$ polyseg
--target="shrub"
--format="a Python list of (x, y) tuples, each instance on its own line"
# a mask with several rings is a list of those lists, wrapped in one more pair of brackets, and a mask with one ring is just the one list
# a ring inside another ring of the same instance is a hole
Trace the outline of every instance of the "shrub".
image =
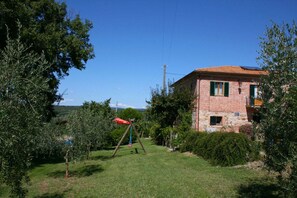
[(261, 159), (260, 151), (262, 150), (262, 143), (258, 141), (252, 141), (251, 144), (251, 152), (249, 157), (249, 161), (256, 161)]
[(217, 144), (213, 149), (212, 155), (210, 159), (211, 163), (215, 165), (227, 166), (231, 166), (241, 164), (243, 164), (249, 161), (249, 156), (251, 152), (251, 142), (246, 136), (242, 134), (232, 133), (226, 133), (222, 135), (226, 137), (221, 142), (217, 142)]
[(199, 138), (202, 138), (208, 134), (202, 132), (190, 131), (186, 137), (183, 143), (181, 144), (180, 149), (181, 152), (187, 152), (185, 151), (193, 152)]
[(197, 140), (197, 143), (195, 149), (194, 148), (194, 153), (201, 156), (206, 159), (210, 159), (212, 156), (213, 149), (221, 142), (222, 142), (225, 137), (227, 137), (224, 135), (229, 133), (215, 132), (215, 133), (211, 133), (202, 138)]
[(193, 153), (195, 154), (203, 157), (204, 152), (207, 148), (207, 144), (206, 143), (209, 138), (209, 134), (208, 134), (205, 132), (206, 135), (205, 135), (200, 138), (196, 140), (195, 145), (193, 149)]
[[(110, 141), (113, 146), (117, 145), (120, 140), (124, 134), (127, 129), (127, 126), (121, 126), (113, 130), (110, 134)], [(124, 144), (129, 144), (130, 132), (129, 130), (127, 134), (126, 135), (126, 136), (121, 144), (123, 145)], [(133, 130), (132, 135), (132, 140), (133, 144), (135, 142), (137, 138)]]
[[(204, 159), (208, 160), (214, 165), (226, 166), (230, 166), (247, 163), (247, 161), (259, 159), (259, 152), (261, 147), (257, 143), (253, 144), (253, 142), (246, 137), (246, 135), (238, 133), (232, 133), (216, 132), (211, 134), (204, 133), (198, 138), (197, 138), (193, 148), (193, 152), (198, 155), (203, 157)], [(189, 139), (192, 138), (191, 141), (195, 142), (194, 138), (189, 136)], [(185, 149), (190, 147), (185, 145)]]
[(150, 136), (155, 144), (160, 145), (162, 145), (163, 141), (163, 137), (161, 128), (160, 124), (156, 123), (153, 123), (151, 127), (150, 128)]
[(239, 132), (245, 134), (249, 139), (253, 139), (254, 137), (253, 128), (251, 124), (246, 124), (239, 127)]

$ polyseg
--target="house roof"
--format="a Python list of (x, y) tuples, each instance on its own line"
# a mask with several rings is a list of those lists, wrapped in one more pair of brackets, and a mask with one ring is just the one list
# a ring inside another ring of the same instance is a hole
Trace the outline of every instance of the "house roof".
[(234, 74), (238, 74), (255, 75), (263, 75), (267, 74), (267, 72), (256, 67), (237, 66), (236, 66), (215, 66), (217, 67), (200, 68), (195, 70), (195, 72), (200, 73), (217, 73)]
[(199, 68), (193, 71), (177, 81), (172, 85), (174, 86), (189, 78), (198, 74), (215, 75), (223, 75), (240, 76), (245, 77), (243, 76), (249, 77), (253, 76), (254, 77), (268, 74), (268, 72), (260, 69), (261, 68), (246, 66), (214, 66), (210, 67), (204, 68)]

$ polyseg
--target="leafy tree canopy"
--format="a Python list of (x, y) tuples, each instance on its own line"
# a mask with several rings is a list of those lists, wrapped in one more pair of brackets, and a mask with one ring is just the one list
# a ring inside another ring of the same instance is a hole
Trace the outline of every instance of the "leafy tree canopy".
[(151, 95), (151, 101), (148, 101), (149, 106), (148, 110), (151, 118), (154, 120), (158, 121), (159, 124), (163, 127), (173, 126), (174, 124), (178, 122), (179, 114), (179, 112), (187, 112), (192, 110), (192, 104), (194, 97), (188, 90), (181, 90), (170, 87), (167, 93), (165, 90), (156, 89), (152, 90)]
[(68, 120), (67, 127), (69, 134), (73, 139), (73, 147), (75, 152), (74, 155), (81, 156), (85, 156), (89, 157), (91, 149), (95, 149), (102, 148), (109, 145), (108, 139), (111, 131), (114, 129), (115, 125), (113, 122), (114, 114), (111, 110), (109, 106), (110, 99), (102, 103), (97, 103), (93, 101), (84, 103), (82, 108), (77, 110), (73, 112), (68, 116)]
[(103, 102), (97, 102), (93, 101), (87, 102), (87, 101), (83, 103), (82, 108), (84, 109), (88, 109), (95, 114), (100, 114), (100, 113), (104, 115), (105, 116), (109, 116), (114, 114), (114, 111), (111, 109), (110, 104), (111, 99), (108, 99)]
[(127, 108), (123, 110), (122, 110), (118, 113), (118, 117), (119, 117), (126, 120), (133, 119), (137, 120), (136, 121), (140, 120), (143, 116), (141, 112), (135, 109), (131, 108)]
[(7, 37), (7, 28), (8, 26), (11, 38), (16, 38), (18, 33), (17, 22), (18, 20), (22, 26), (21, 38), (23, 42), (30, 46), (32, 50), (39, 54), (43, 51), (46, 60), (52, 65), (43, 72), (44, 76), (50, 78), (49, 85), (54, 90), (53, 94), (48, 95), (48, 97), (52, 103), (60, 98), (56, 94), (60, 78), (68, 74), (70, 68), (84, 69), (86, 61), (94, 57), (93, 48), (89, 40), (89, 32), (92, 27), (92, 23), (88, 20), (82, 21), (79, 15), (71, 16), (67, 13), (67, 7), (64, 2), (60, 3), (53, 0), (2, 0), (0, 3), (0, 49), (3, 49), (5, 45), (5, 40)]
[[(164, 90), (156, 89), (152, 90), (151, 97), (151, 101), (148, 101), (149, 106), (148, 110), (148, 118), (155, 123), (151, 126), (154, 128), (151, 132), (152, 139), (158, 144), (173, 146), (172, 137), (173, 134), (178, 134), (179, 138), (175, 143), (178, 144), (183, 141), (180, 138), (184, 138), (189, 131), (187, 131), (191, 126), (191, 113), (193, 102), (194, 96), (189, 90), (169, 87), (168, 92)], [(175, 130), (173, 130), (173, 126), (176, 126)]]

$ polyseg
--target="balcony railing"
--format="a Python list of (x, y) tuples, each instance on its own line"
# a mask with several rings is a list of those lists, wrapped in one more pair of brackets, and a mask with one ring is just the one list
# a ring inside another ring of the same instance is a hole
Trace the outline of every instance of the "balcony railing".
[(250, 97), (248, 98), (247, 96), (246, 101), (246, 107), (257, 108), (261, 107), (263, 103), (263, 101), (261, 99), (257, 98)]

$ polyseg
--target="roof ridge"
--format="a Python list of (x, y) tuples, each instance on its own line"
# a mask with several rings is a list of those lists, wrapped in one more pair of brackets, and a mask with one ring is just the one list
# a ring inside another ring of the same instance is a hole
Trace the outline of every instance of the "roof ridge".
[(227, 67), (242, 67), (238, 65), (222, 65), (218, 66), (212, 65), (210, 66), (198, 68), (195, 70), (201, 69), (214, 68)]
[(233, 74), (239, 74), (256, 75), (262, 75), (264, 71), (264, 70), (260, 69), (262, 68), (247, 66), (229, 65), (224, 65), (222, 66), (216, 66), (200, 68), (196, 69), (195, 71), (199, 73), (203, 72), (210, 73), (223, 73), (228, 74), (226, 73)]

